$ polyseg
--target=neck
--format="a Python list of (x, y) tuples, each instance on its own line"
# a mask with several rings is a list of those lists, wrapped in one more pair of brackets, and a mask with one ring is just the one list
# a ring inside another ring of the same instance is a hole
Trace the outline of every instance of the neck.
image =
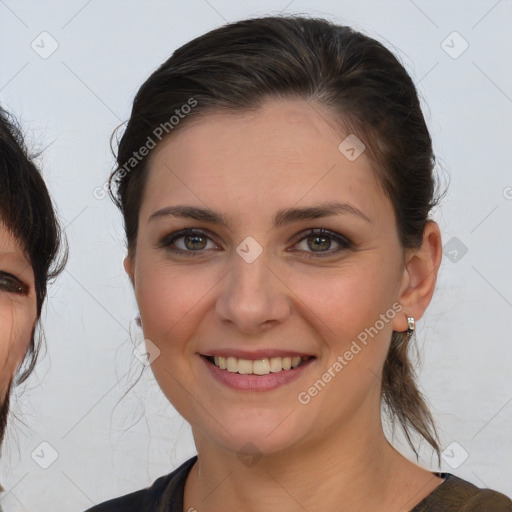
[(244, 465), (236, 453), (223, 448), (194, 431), (194, 436), (198, 452), (198, 461), (191, 470), (185, 486), (184, 509), (213, 512), (229, 510), (262, 511), (331, 510), (335, 503), (338, 511), (370, 510), (374, 511), (409, 510), (441, 483), (441, 479), (413, 464), (397, 452), (385, 438), (379, 420), (378, 427), (372, 431), (361, 429), (357, 421), (343, 429), (323, 433), (314, 440), (301, 442), (278, 454), (263, 455), (256, 463)]

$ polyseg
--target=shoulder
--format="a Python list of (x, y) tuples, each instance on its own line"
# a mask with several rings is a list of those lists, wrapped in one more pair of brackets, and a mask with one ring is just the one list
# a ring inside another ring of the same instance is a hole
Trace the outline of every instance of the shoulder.
[(97, 505), (87, 510), (86, 512), (135, 512), (151, 510), (158, 512), (179, 510), (181, 512), (182, 506), (184, 485), (188, 474), (191, 468), (197, 459), (197, 455), (185, 462), (170, 474), (160, 477), (149, 487), (105, 502)]
[(436, 489), (414, 508), (411, 512), (512, 512), (512, 500), (503, 494), (489, 489), (482, 489), (462, 479), (450, 474), (444, 474), (445, 480)]

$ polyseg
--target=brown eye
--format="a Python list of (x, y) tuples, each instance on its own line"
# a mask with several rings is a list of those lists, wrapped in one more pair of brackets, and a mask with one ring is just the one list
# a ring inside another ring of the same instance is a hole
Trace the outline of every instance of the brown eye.
[(163, 238), (158, 245), (158, 247), (163, 248), (173, 253), (192, 256), (204, 254), (210, 249), (218, 250), (218, 247), (207, 234), (201, 231), (197, 231), (192, 229), (185, 229), (168, 235)]
[(13, 293), (22, 295), (26, 295), (28, 292), (28, 287), (21, 281), (17, 278), (11, 274), (4, 272), (0, 271), (0, 290), (9, 293)]
[(207, 237), (200, 235), (188, 235), (183, 237), (185, 247), (191, 251), (205, 249), (207, 242)]
[(331, 256), (340, 253), (345, 250), (349, 250), (353, 247), (352, 243), (345, 237), (337, 233), (322, 229), (316, 229), (308, 231), (299, 240), (296, 245), (298, 248), (299, 252), (302, 252), (304, 256), (312, 258), (316, 257)]
[(332, 242), (329, 237), (321, 236), (323, 237), (317, 236), (307, 237), (308, 243), (308, 247), (315, 251), (320, 251), (322, 252), (330, 248)]

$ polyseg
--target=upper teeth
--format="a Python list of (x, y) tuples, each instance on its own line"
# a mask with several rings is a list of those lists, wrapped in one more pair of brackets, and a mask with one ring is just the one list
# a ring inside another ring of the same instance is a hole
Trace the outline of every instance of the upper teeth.
[(222, 369), (225, 369), (233, 373), (237, 372), (241, 374), (248, 374), (265, 375), (271, 372), (279, 372), (283, 370), (289, 370), (296, 367), (301, 363), (302, 359), (301, 357), (274, 357), (255, 360), (249, 360), (232, 357), (215, 356), (214, 361), (215, 365)]

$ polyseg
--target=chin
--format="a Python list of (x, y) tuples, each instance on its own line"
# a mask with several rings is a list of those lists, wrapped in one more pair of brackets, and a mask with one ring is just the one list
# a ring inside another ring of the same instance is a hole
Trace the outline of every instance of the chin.
[(246, 412), (241, 412), (236, 415), (231, 414), (223, 421), (221, 427), (217, 422), (208, 421), (207, 425), (203, 424), (200, 428), (201, 436), (205, 436), (212, 442), (227, 450), (235, 453), (240, 456), (254, 452), (257, 456), (266, 455), (276, 455), (289, 449), (297, 443), (307, 434), (304, 430), (305, 425), (303, 420), (300, 425), (289, 411), (263, 411), (259, 409), (253, 409)]

